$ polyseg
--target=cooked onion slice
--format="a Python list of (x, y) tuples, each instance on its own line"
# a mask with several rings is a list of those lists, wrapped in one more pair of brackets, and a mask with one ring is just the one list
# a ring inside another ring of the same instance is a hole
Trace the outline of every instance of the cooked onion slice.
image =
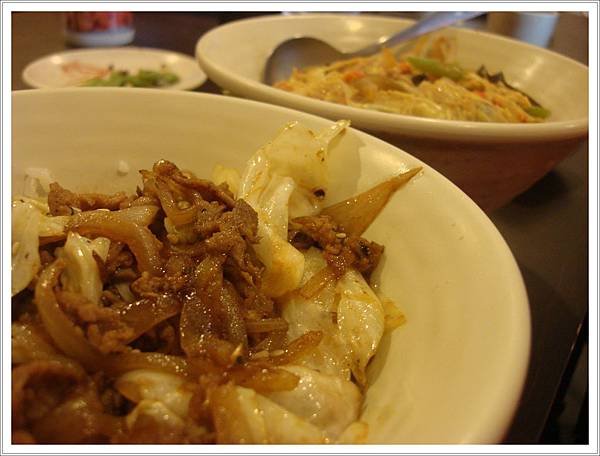
[(335, 284), (337, 279), (334, 271), (331, 267), (327, 266), (316, 272), (301, 288), (299, 292), (302, 297), (309, 299), (314, 296), (328, 284)]
[(225, 255), (207, 256), (197, 267), (195, 273), (195, 292), (188, 295), (184, 303), (181, 313), (180, 325), (181, 345), (184, 351), (190, 356), (196, 354), (202, 349), (201, 344), (206, 343), (207, 337), (227, 340), (235, 346), (240, 346), (243, 354), (247, 353), (248, 349), (247, 335), (241, 310), (241, 299), (232, 284), (228, 281), (223, 279), (223, 263), (225, 259)]
[(248, 341), (246, 329), (241, 309), (241, 299), (231, 282), (224, 280), (223, 287), (220, 298), (220, 306), (224, 314), (225, 336), (227, 340), (237, 346), (241, 346), (244, 353), (248, 353)]
[[(171, 192), (167, 183), (163, 180), (155, 179), (153, 183), (156, 190), (156, 194), (161, 202), (161, 205), (167, 216), (175, 226), (185, 225), (194, 221), (197, 213), (197, 207), (193, 206), (183, 209), (179, 208)], [(153, 181), (150, 181), (146, 184), (149, 184)]]
[(30, 322), (13, 322), (11, 326), (11, 342), (12, 356), (11, 361), (13, 365), (25, 363), (29, 361), (54, 359), (60, 356), (52, 345), (44, 337), (43, 329)]
[(292, 363), (302, 355), (316, 348), (323, 338), (323, 333), (320, 331), (308, 331), (306, 333), (289, 343), (282, 353), (272, 357), (268, 360), (275, 365), (283, 365)]
[(298, 385), (299, 377), (283, 369), (270, 367), (264, 368), (256, 366), (256, 368), (234, 369), (229, 374), (229, 378), (233, 379), (235, 383), (241, 386), (252, 389), (261, 394), (276, 392), (293, 390)]
[(187, 355), (191, 356), (197, 353), (205, 337), (212, 336), (218, 336), (216, 309), (221, 299), (221, 292), (223, 281), (223, 273), (222, 266), (225, 259), (224, 255), (206, 257), (196, 268), (196, 288), (195, 293), (191, 293), (184, 302), (180, 319), (180, 339), (182, 348)]
[(343, 230), (346, 234), (360, 236), (370, 225), (385, 206), (392, 195), (418, 173), (423, 168), (417, 167), (390, 179), (358, 195), (323, 209), (320, 214), (330, 216)]
[[(43, 245), (61, 240), (66, 237), (68, 225), (74, 217), (70, 215), (60, 216), (44, 216), (41, 219), (39, 230), (40, 244)], [(114, 214), (118, 214), (118, 216), (142, 226), (147, 226), (152, 223), (159, 209), (157, 206), (148, 204), (134, 206), (116, 211), (113, 211)], [(108, 211), (102, 210), (85, 211), (88, 213), (105, 213)]]
[(287, 331), (289, 325), (285, 319), (281, 318), (266, 318), (261, 320), (247, 320), (245, 325), (247, 332), (252, 333), (263, 333), (275, 331)]
[(36, 285), (34, 299), (38, 312), (46, 330), (58, 348), (68, 356), (78, 361), (88, 370), (96, 370), (101, 368), (102, 356), (88, 341), (81, 330), (65, 315), (59, 305), (54, 292), (54, 287), (58, 284), (58, 279), (65, 265), (63, 260), (58, 259), (43, 270)]
[(104, 360), (104, 370), (110, 375), (117, 376), (136, 369), (145, 369), (161, 371), (182, 375), (187, 375), (188, 371), (188, 364), (186, 358), (179, 356), (171, 355), (155, 352), (143, 352), (135, 350), (129, 352), (107, 356)]
[(156, 205), (138, 205), (116, 211), (112, 212), (130, 221), (142, 226), (147, 226), (151, 224), (154, 220), (159, 209)]
[(136, 258), (140, 272), (146, 271), (154, 275), (160, 275), (162, 268), (162, 261), (159, 254), (162, 244), (147, 227), (138, 224), (123, 216), (117, 211), (94, 211), (75, 214), (68, 228), (85, 236), (104, 236), (112, 240), (126, 243)]
[(136, 339), (159, 323), (179, 313), (181, 309), (181, 304), (175, 297), (168, 295), (160, 295), (150, 298), (146, 298), (129, 304), (120, 310), (121, 320), (134, 330), (130, 339), (124, 343), (128, 343)]

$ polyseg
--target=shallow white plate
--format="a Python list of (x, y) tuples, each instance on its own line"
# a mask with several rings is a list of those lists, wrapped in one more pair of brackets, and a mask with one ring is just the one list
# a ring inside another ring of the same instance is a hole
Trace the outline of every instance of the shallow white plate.
[[(363, 418), (370, 424), (369, 442), (377, 443), (493, 443), (502, 440), (518, 404), (528, 364), (530, 344), (529, 306), (520, 272), (508, 247), (490, 220), (466, 195), (436, 171), (401, 150), (357, 130), (349, 129), (331, 151), (329, 202), (338, 201), (367, 188), (408, 167), (423, 166), (424, 171), (396, 193), (364, 236), (385, 246), (384, 259), (376, 275), (382, 294), (392, 298), (406, 315), (408, 322), (384, 338), (368, 371), (369, 383)], [(58, 181), (68, 189), (84, 191), (134, 190), (141, 180), (137, 170), (150, 168), (155, 160), (165, 158), (208, 179), (216, 163), (240, 169), (257, 148), (274, 137), (287, 122), (297, 120), (315, 130), (330, 126), (332, 122), (312, 115), (272, 105), (216, 95), (123, 88), (99, 88), (94, 90), (78, 89), (22, 91), (12, 94), (12, 192), (21, 192), (26, 167), (48, 167)], [(125, 177), (117, 172), (121, 160), (126, 161), (131, 170)]]
[[(34, 88), (60, 88), (77, 86), (91, 75), (84, 70), (91, 67), (106, 68), (111, 65), (117, 70), (125, 70), (135, 73), (140, 69), (159, 70), (163, 64), (171, 71), (179, 76), (180, 82), (165, 88), (175, 90), (190, 90), (200, 86), (206, 81), (206, 76), (193, 58), (180, 53), (159, 49), (132, 47), (120, 47), (116, 48), (103, 48), (79, 50), (72, 50), (49, 55), (30, 63), (23, 72), (22, 77), (25, 83)], [(76, 65), (80, 63), (80, 70)]]

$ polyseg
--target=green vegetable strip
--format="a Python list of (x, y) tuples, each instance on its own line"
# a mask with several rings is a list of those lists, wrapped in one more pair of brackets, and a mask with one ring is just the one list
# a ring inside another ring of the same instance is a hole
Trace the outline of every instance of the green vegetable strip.
[(131, 75), (124, 71), (112, 71), (107, 78), (97, 78), (91, 79), (83, 83), (84, 86), (110, 86), (115, 87), (122, 86), (145, 87), (163, 87), (173, 85), (179, 81), (179, 77), (174, 73), (163, 71), (160, 72), (148, 70), (139, 70), (137, 74)]
[(530, 115), (534, 117), (541, 118), (547, 118), (551, 113), (549, 110), (540, 106), (533, 106), (523, 109)]
[(453, 80), (458, 80), (462, 78), (465, 73), (463, 69), (456, 64), (445, 64), (436, 60), (432, 59), (410, 56), (406, 59), (413, 67), (427, 74), (439, 77), (447, 77)]

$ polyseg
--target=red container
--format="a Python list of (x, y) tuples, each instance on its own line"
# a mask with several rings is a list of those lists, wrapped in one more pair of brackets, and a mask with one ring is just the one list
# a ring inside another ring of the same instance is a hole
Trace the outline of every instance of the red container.
[(133, 26), (133, 13), (129, 12), (67, 12), (65, 15), (65, 35), (68, 42), (74, 45), (94, 47), (95, 46), (115, 46), (128, 44), (132, 42), (135, 34), (135, 30)]

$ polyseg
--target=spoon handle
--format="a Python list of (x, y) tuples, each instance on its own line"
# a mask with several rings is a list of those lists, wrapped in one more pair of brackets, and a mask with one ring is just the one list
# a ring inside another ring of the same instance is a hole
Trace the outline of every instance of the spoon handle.
[(369, 55), (377, 52), (383, 47), (391, 47), (402, 42), (422, 35), (435, 30), (443, 28), (461, 21), (465, 21), (486, 13), (482, 11), (470, 11), (468, 12), (438, 12), (428, 15), (410, 27), (396, 34), (385, 40), (369, 46), (355, 53), (357, 55)]

